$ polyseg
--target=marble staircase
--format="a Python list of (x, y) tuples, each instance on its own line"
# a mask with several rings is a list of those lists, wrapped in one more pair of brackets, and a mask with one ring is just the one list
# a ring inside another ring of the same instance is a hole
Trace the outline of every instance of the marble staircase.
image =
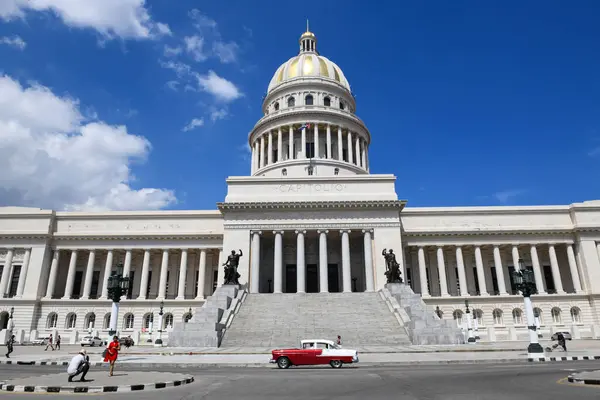
[(266, 347), (277, 348), (298, 346), (301, 339), (334, 339), (341, 334), (343, 347), (349, 347), (407, 345), (411, 343), (406, 331), (388, 308), (379, 294), (374, 292), (362, 293), (321, 293), (299, 294), (249, 294), (222, 340), (222, 347)]

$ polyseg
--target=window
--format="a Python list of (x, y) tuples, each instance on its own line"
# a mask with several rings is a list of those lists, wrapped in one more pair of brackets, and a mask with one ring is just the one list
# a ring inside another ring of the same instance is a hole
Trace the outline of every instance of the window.
[(492, 284), (493, 294), (495, 295), (499, 295), (499, 290), (497, 276), (496, 272), (496, 268), (497, 267), (493, 266), (489, 269), (491, 269), (492, 280)]
[(479, 326), (483, 326), (483, 314), (482, 310), (478, 309), (474, 309), (476, 310), (473, 310), (473, 316), (474, 320), (478, 325)]
[(339, 175), (339, 168), (335, 168), (334, 171), (334, 175)]
[(66, 329), (75, 329), (76, 325), (76, 314), (74, 313), (69, 313), (66, 318)]
[(91, 299), (97, 299), (98, 297), (98, 292), (100, 277), (100, 271), (94, 271), (93, 274), (91, 289), (90, 296)]
[(540, 325), (543, 324), (542, 311), (541, 309), (536, 307), (533, 311), (534, 313), (534, 319), (535, 317), (538, 321), (537, 320), (536, 324), (539, 323)]
[(295, 98), (293, 97), (289, 97), (287, 101), (287, 106), (290, 107), (294, 107), (295, 105)]
[(106, 313), (103, 320), (103, 329), (106, 330), (110, 328), (110, 323), (111, 313)]
[(134, 325), (134, 315), (131, 313), (129, 313), (124, 316), (124, 320), (123, 329), (125, 330), (129, 330), (133, 329)]
[(305, 105), (313, 105), (314, 100), (312, 95), (307, 95), (305, 98)]
[(287, 176), (287, 169), (285, 168), (283, 170), (282, 168), (281, 174), (282, 172), (282, 176)]
[(523, 318), (522, 311), (519, 309), (513, 309), (512, 313), (514, 326), (515, 325), (523, 325)]
[(57, 326), (57, 321), (58, 317), (57, 313), (56, 313), (53, 312), (48, 315), (47, 320), (46, 328), (49, 329), (56, 328)]
[(274, 105), (274, 110), (277, 111), (279, 110), (279, 104), (277, 101)]
[(345, 108), (345, 106), (343, 102), (341, 101), (340, 100), (339, 108), (342, 110), (346, 109)]
[(324, 106), (328, 106), (327, 107), (331, 106), (331, 99), (329, 97), (325, 97), (324, 100)]
[(168, 313), (164, 315), (164, 322), (163, 329), (174, 326), (173, 325), (173, 315), (170, 313)]
[(476, 267), (473, 267), (473, 274), (475, 286), (475, 289), (476, 295), (480, 295), (480, 289), (479, 285), (478, 272)]
[(83, 271), (76, 271), (75, 276), (72, 295), (71, 298), (75, 299), (79, 299), (81, 296), (81, 292), (83, 280)]
[(543, 273), (546, 285), (547, 293), (550, 294), (555, 294), (556, 292), (556, 287), (555, 287), (552, 273), (551, 266), (549, 265), (544, 265), (543, 268)]
[(18, 284), (20, 276), (21, 271), (21, 267), (22, 266), (18, 265), (13, 267), (13, 271), (11, 280), (9, 284), (9, 292), (8, 297), (11, 298), (15, 296), (16, 296), (17, 292)]
[(313, 142), (307, 142), (306, 145), (306, 157), (309, 158), (314, 158), (315, 156), (315, 147)]
[(553, 307), (551, 311), (552, 319), (554, 324), (561, 324), (562, 322), (561, 316), (561, 312), (560, 308), (556, 307)]
[[(146, 291), (146, 298), (148, 298), (150, 297), (150, 293), (152, 278), (152, 273), (151, 269), (148, 273), (148, 277)], [(142, 290), (140, 287), (140, 291)]]
[(571, 317), (573, 323), (581, 323), (580, 309), (577, 307), (572, 307), (570, 311)]
[(96, 317), (94, 313), (90, 313), (86, 315), (84, 322), (84, 329), (94, 329), (95, 327), (95, 321)]
[(463, 312), (460, 310), (455, 310), (453, 313), (453, 317), (458, 327), (461, 327), (463, 324)]
[(503, 320), (503, 314), (501, 310), (499, 309), (494, 309), (492, 314), (493, 314), (494, 325), (504, 325)]
[(145, 315), (143, 319), (143, 328), (147, 329), (151, 329), (150, 328), (153, 323), (153, 314), (151, 313), (149, 313)]

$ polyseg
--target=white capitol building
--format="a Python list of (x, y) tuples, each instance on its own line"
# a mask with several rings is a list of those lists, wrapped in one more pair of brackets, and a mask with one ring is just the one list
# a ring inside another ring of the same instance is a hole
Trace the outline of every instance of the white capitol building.
[(91, 330), (105, 337), (109, 327), (111, 304), (107, 297), (107, 278), (120, 262), (132, 282), (132, 290), (121, 302), (117, 326), (119, 333), (143, 342), (155, 335), (159, 304), (164, 301), (164, 324), (167, 330), (185, 320), (190, 309), (195, 310), (223, 283), (223, 264), (232, 250), (244, 252), (239, 264), (240, 282), (252, 296), (256, 293), (374, 292), (386, 285), (383, 249), (393, 249), (411, 288), (432, 308), (439, 307), (444, 317), (462, 326), (466, 298), (474, 312), (482, 341), (525, 339), (527, 330), (522, 296), (516, 292), (510, 275), (521, 258), (533, 270), (539, 293), (531, 298), (539, 316), (536, 321), (545, 337), (558, 330), (572, 332), (575, 337), (600, 338), (600, 312), (597, 308), (600, 295), (600, 202), (593, 201), (561, 206), (412, 208), (396, 195), (394, 175), (369, 173), (369, 152), (372, 136), (365, 123), (357, 115), (357, 106), (346, 77), (335, 63), (318, 54), (316, 35), (307, 31), (300, 38), (300, 52), (276, 70), (263, 102), (263, 115), (248, 135), (252, 154), (251, 175), (227, 178), (228, 194), (214, 211), (69, 212), (17, 207), (0, 207), (0, 326), (5, 334), (10, 310), (14, 308), (12, 325), (18, 340), (31, 340), (59, 332), (65, 342), (76, 341)]

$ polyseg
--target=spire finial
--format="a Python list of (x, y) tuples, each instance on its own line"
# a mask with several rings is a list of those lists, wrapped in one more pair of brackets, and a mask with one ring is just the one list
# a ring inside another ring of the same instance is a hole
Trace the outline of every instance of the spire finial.
[(309, 21), (307, 17), (306, 24), (306, 32), (310, 32), (309, 27)]

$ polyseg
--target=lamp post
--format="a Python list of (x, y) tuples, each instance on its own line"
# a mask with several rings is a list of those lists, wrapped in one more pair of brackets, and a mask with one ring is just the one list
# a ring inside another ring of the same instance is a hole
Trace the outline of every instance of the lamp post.
[(524, 303), (528, 327), (529, 333), (529, 339), (530, 343), (528, 347), (528, 357), (533, 358), (544, 352), (542, 346), (538, 343), (537, 327), (535, 323), (535, 319), (530, 295), (537, 294), (537, 289), (535, 283), (535, 279), (533, 271), (526, 269), (523, 260), (519, 258), (519, 270), (513, 271), (512, 275), (515, 286), (522, 294), (524, 298)]
[(159, 316), (159, 320), (158, 331), (159, 335), (154, 344), (156, 348), (157, 347), (162, 347), (163, 343), (162, 339), (163, 321), (163, 313), (164, 303), (162, 300), (160, 304)]
[(476, 339), (473, 334), (471, 316), (471, 312), (470, 312), (468, 300), (465, 300), (465, 303), (466, 311), (465, 311), (467, 323), (467, 343), (476, 343)]
[(127, 294), (128, 290), (129, 290), (130, 280), (128, 276), (123, 277), (123, 264), (118, 264), (117, 269), (108, 279), (108, 296), (112, 301), (112, 305), (109, 332), (109, 336), (115, 336), (117, 329), (117, 322), (119, 309), (119, 305), (121, 297)]

